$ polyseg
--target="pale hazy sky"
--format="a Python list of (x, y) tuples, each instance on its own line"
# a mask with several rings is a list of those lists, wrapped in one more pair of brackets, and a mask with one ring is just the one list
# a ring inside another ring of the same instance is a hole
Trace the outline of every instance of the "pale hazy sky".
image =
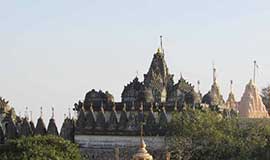
[(39, 108), (43, 105), (46, 125), (51, 114), (51, 107), (54, 106), (56, 111), (56, 118), (58, 125), (62, 122), (64, 113), (77, 101), (84, 98), (85, 93), (93, 88), (107, 90), (113, 94), (116, 100), (120, 100), (120, 96), (124, 86), (135, 77), (138, 69), (140, 81), (147, 71), (154, 53), (159, 45), (159, 35), (163, 34), (164, 40), (165, 56), (170, 73), (175, 74), (175, 82), (179, 77), (181, 72), (186, 79), (195, 84), (197, 80), (201, 80), (201, 89), (204, 94), (210, 89), (212, 70), (212, 61), (215, 61), (218, 73), (218, 81), (225, 99), (227, 98), (230, 79), (234, 80), (234, 90), (239, 101), (246, 84), (252, 76), (252, 63), (255, 58), (260, 66), (257, 83), (260, 88), (270, 83), (270, 0), (177, 0), (173, 1), (167, 0), (137, 0), (133, 1), (123, 0), (42, 0), (30, 0), (26, 1), (18, 0), (0, 0), (0, 69), (1, 73), (0, 84), (0, 96), (4, 97), (10, 101), (17, 113), (24, 113), (24, 109), (27, 105), (34, 113), (35, 123), (39, 113)]

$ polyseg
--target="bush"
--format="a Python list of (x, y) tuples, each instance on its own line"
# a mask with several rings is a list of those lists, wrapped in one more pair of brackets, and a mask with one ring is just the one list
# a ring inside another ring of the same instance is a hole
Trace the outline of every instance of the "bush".
[(179, 113), (174, 113), (172, 122), (169, 125), (169, 131), (166, 139), (172, 153), (172, 159), (179, 160), (207, 160), (211, 159), (218, 160), (259, 160), (270, 159), (270, 133), (269, 120), (261, 119), (256, 120), (252, 119), (224, 118), (221, 114), (207, 110), (204, 111), (188, 109)]
[(0, 146), (0, 154), (1, 160), (80, 160), (81, 158), (78, 146), (77, 145), (65, 140), (62, 138), (50, 135), (46, 136), (23, 137), (22, 137), (18, 139), (10, 140), (4, 145)]

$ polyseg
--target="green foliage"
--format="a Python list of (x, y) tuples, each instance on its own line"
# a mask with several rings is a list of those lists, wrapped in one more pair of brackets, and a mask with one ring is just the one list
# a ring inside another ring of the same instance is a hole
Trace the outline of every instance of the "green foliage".
[(211, 159), (218, 160), (262, 160), (270, 159), (270, 131), (269, 120), (239, 119), (237, 117), (231, 118), (225, 118), (219, 113), (208, 110), (195, 110), (187, 109), (179, 113), (174, 113), (172, 121), (169, 125), (169, 133), (167, 136), (167, 143), (169, 146), (172, 153), (172, 159), (179, 160), (207, 160)]
[(8, 141), (6, 145), (0, 146), (0, 154), (1, 160), (80, 160), (81, 158), (79, 150), (77, 145), (65, 140), (62, 138), (50, 135), (46, 136), (23, 137), (21, 137), (21, 138)]
[(261, 94), (262, 100), (267, 109), (270, 109), (270, 86), (266, 86), (268, 87), (263, 88), (261, 92)]

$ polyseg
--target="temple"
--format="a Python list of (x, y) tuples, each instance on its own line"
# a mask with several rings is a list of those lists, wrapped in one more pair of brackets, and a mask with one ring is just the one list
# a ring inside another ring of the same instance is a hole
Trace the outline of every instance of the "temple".
[[(196, 82), (199, 90), (195, 91), (194, 86), (190, 83), (181, 75), (175, 83), (173, 74), (170, 73), (165, 60), (165, 53), (162, 44), (162, 36), (161, 38), (161, 45), (154, 54), (148, 72), (144, 74), (144, 78), (141, 82), (137, 76), (124, 86), (121, 96), (121, 102), (115, 102), (113, 95), (110, 92), (92, 89), (87, 92), (84, 98), (75, 103), (73, 109), (77, 116), (72, 117), (69, 109), (69, 116), (66, 116), (59, 132), (55, 123), (54, 108), (52, 108), (52, 114), (47, 127), (44, 122), (42, 108), (40, 108), (40, 114), (35, 127), (31, 112), (30, 118), (27, 111), (24, 117), (18, 116), (6, 100), (0, 97), (0, 143), (4, 143), (8, 139), (16, 138), (20, 136), (45, 135), (49, 134), (62, 137), (78, 144), (85, 157), (91, 160), (100, 160), (127, 159), (142, 160), (165, 159), (166, 151), (166, 146), (165, 135), (167, 131), (167, 127), (172, 118), (173, 113), (180, 111), (187, 107), (196, 108), (200, 108), (207, 107), (216, 108), (219, 113), (221, 111), (229, 116), (231, 112), (238, 113), (241, 117), (250, 118), (268, 118), (269, 116), (262, 101), (254, 82), (255, 80), (248, 83), (240, 102), (237, 102), (233, 92), (233, 81), (230, 82), (230, 92), (225, 103), (219, 87), (216, 74), (217, 69), (213, 66), (213, 80), (210, 91), (202, 96), (200, 89), (200, 81)], [(144, 137), (140, 136), (143, 123)], [(146, 151), (146, 143), (148, 147)]]
[(258, 91), (258, 90), (254, 82), (255, 81), (250, 80), (248, 84), (246, 86), (245, 91), (241, 99), (239, 107), (238, 106), (239, 113), (241, 117), (252, 118), (268, 118), (269, 116), (269, 115), (264, 104), (263, 103)]

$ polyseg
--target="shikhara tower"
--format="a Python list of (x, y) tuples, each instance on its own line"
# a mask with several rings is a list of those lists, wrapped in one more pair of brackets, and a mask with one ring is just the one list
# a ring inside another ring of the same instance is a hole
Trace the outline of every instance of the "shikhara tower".
[(171, 90), (174, 84), (173, 79), (173, 75), (169, 73), (169, 70), (165, 61), (164, 48), (163, 50), (162, 41), (162, 35), (161, 37), (161, 44), (153, 58), (149, 69), (147, 73), (147, 74), (144, 75), (144, 83), (146, 99), (147, 102), (165, 102), (167, 98), (167, 92)]

